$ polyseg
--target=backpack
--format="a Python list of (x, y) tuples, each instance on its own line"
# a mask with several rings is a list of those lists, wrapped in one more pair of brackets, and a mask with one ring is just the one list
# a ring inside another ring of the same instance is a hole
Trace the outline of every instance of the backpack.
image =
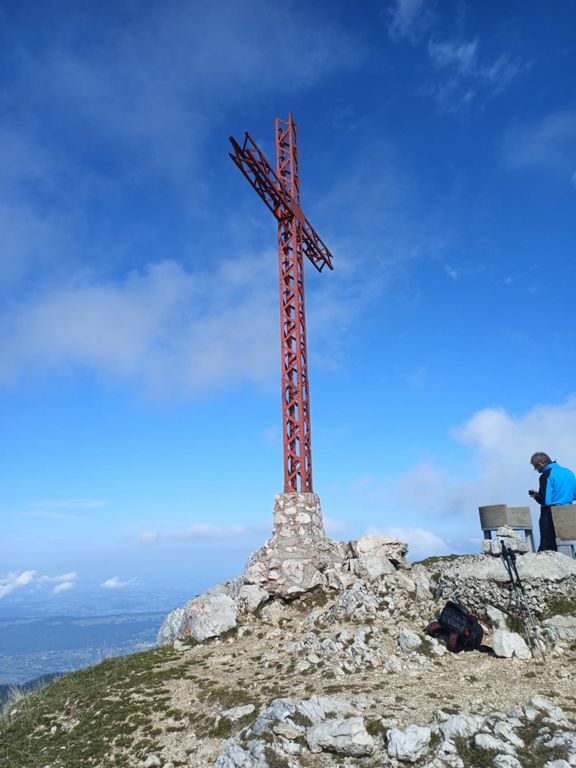
[(462, 650), (474, 650), (480, 647), (483, 637), (483, 630), (477, 617), (463, 606), (452, 601), (448, 601), (438, 617), (429, 622), (424, 632), (432, 637), (446, 636), (446, 645), (449, 651), (455, 652)]

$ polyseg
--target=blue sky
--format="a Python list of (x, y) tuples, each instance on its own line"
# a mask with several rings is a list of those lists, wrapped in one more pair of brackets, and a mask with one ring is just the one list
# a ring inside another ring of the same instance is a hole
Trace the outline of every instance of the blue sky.
[(146, 591), (171, 582), (191, 588), (234, 575), (270, 532), (274, 494), (283, 490), (275, 221), (228, 158), (228, 136), (250, 132), (273, 162), (274, 119), (292, 112), (298, 124), (303, 209), (334, 255), (334, 272), (306, 272), (314, 482), (331, 536), (348, 539), (376, 530), (408, 540), (412, 557), (478, 550), (478, 505), (494, 503), (526, 504), (535, 479), (528, 463), (532, 451), (545, 450), (565, 465), (576, 467), (575, 306), (576, 104), (574, 93), (576, 3), (560, 0), (545, 8), (536, 0), (480, 3), (425, 0), (266, 3), (258, 1), (80, 3), (0, 2), (0, 289), (0, 597), (6, 604), (32, 594), (53, 602), (85, 589)]

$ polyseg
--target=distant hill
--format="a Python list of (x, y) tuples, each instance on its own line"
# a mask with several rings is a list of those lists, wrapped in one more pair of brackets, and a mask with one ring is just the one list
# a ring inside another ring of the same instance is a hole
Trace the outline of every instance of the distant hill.
[(153, 647), (164, 613), (152, 612), (88, 617), (10, 618), (0, 619), (0, 686), (18, 685), (48, 675), (65, 673), (100, 662), (108, 657), (123, 655)]

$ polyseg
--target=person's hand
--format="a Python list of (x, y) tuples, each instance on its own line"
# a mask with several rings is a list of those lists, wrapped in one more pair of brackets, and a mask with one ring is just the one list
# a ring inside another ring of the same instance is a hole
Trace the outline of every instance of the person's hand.
[(528, 492), (531, 497), (534, 498), (536, 496), (537, 492), (535, 490), (531, 489)]

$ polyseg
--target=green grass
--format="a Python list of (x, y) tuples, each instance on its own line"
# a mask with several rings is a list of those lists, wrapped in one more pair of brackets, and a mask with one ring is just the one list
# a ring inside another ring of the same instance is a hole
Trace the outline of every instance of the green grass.
[(455, 554), (450, 555), (442, 556), (431, 556), (420, 561), (414, 562), (413, 565), (422, 565), (428, 568), (435, 564), (442, 563), (446, 563), (454, 561), (464, 556)]
[(161, 729), (152, 727), (152, 714), (164, 710), (176, 715), (175, 709), (170, 710), (169, 697), (165, 684), (168, 680), (184, 676), (184, 667), (170, 667), (165, 664), (178, 659), (173, 649), (166, 647), (128, 656), (109, 659), (98, 665), (66, 675), (48, 686), (24, 698), (0, 716), (0, 768), (42, 768), (47, 765), (63, 768), (97, 768), (126, 768), (129, 764), (128, 756), (142, 761), (151, 752), (158, 749), (157, 737), (163, 733)]
[(563, 598), (557, 598), (550, 600), (547, 604), (547, 611), (550, 616), (559, 615), (576, 615), (576, 602)]
[(528, 722), (521, 728), (516, 731), (517, 735), (525, 742), (526, 746), (517, 750), (517, 755), (519, 760), (524, 768), (540, 768), (549, 761), (562, 760), (567, 760), (568, 756), (568, 750), (563, 747), (547, 748), (543, 743), (535, 741), (541, 728), (544, 727), (543, 716), (539, 715), (533, 722)]

